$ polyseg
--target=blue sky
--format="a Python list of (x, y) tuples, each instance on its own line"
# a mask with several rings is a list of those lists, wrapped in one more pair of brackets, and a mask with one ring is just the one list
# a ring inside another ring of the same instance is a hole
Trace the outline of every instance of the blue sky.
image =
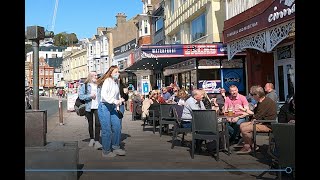
[[(142, 4), (141, 0), (59, 0), (58, 5), (54, 29), (54, 33), (57, 34), (61, 32), (73, 33), (77, 34), (78, 39), (89, 38), (96, 34), (97, 27), (114, 27), (116, 23), (116, 14), (120, 12), (127, 14), (127, 20), (132, 18), (136, 15), (142, 13)], [(51, 30), (54, 9), (56, 0), (25, 0), (25, 27), (37, 25), (49, 30)]]

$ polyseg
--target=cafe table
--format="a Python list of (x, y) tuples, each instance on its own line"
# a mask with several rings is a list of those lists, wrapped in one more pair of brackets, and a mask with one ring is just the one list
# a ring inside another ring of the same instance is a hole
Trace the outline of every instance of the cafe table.
[(227, 151), (230, 156), (230, 151), (229, 136), (228, 127), (227, 129), (226, 123), (228, 123), (227, 118), (234, 118), (240, 116), (237, 114), (230, 115), (227, 113), (218, 113), (217, 116), (219, 127), (220, 135), (222, 136), (224, 144), (224, 148), (221, 150), (226, 151)]

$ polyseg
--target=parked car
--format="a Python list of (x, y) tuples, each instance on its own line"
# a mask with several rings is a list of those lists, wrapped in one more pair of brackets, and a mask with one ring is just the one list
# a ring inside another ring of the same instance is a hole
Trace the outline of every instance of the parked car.
[(44, 96), (45, 94), (45, 92), (43, 88), (41, 87), (39, 87), (39, 96)]

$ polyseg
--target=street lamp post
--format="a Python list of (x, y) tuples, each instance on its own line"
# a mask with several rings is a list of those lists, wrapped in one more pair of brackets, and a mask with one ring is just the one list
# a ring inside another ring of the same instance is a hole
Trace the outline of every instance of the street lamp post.
[(39, 110), (39, 41), (44, 39), (45, 38), (52, 38), (54, 35), (55, 34), (51, 31), (44, 31), (44, 27), (38, 26), (28, 26), (27, 29), (26, 38), (32, 41), (33, 53), (33, 109), (38, 110)]

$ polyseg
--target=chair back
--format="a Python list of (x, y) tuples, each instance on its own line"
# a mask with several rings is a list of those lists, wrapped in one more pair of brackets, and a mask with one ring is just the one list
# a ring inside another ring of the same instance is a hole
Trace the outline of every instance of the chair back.
[(276, 147), (278, 148), (279, 154), (279, 165), (282, 167), (290, 167), (294, 168), (295, 166), (295, 124), (285, 123), (275, 123), (271, 125), (274, 138), (275, 138)]
[(175, 118), (177, 118), (181, 119), (184, 107), (184, 106), (176, 104), (173, 104), (170, 109), (170, 111), (172, 114), (171, 116)]
[(170, 110), (173, 105), (174, 104), (160, 104), (160, 115), (161, 119), (172, 119), (174, 118), (170, 116)]
[(203, 132), (218, 133), (218, 124), (217, 115), (215, 110), (209, 109), (211, 110), (192, 110), (192, 130), (195, 132)]

